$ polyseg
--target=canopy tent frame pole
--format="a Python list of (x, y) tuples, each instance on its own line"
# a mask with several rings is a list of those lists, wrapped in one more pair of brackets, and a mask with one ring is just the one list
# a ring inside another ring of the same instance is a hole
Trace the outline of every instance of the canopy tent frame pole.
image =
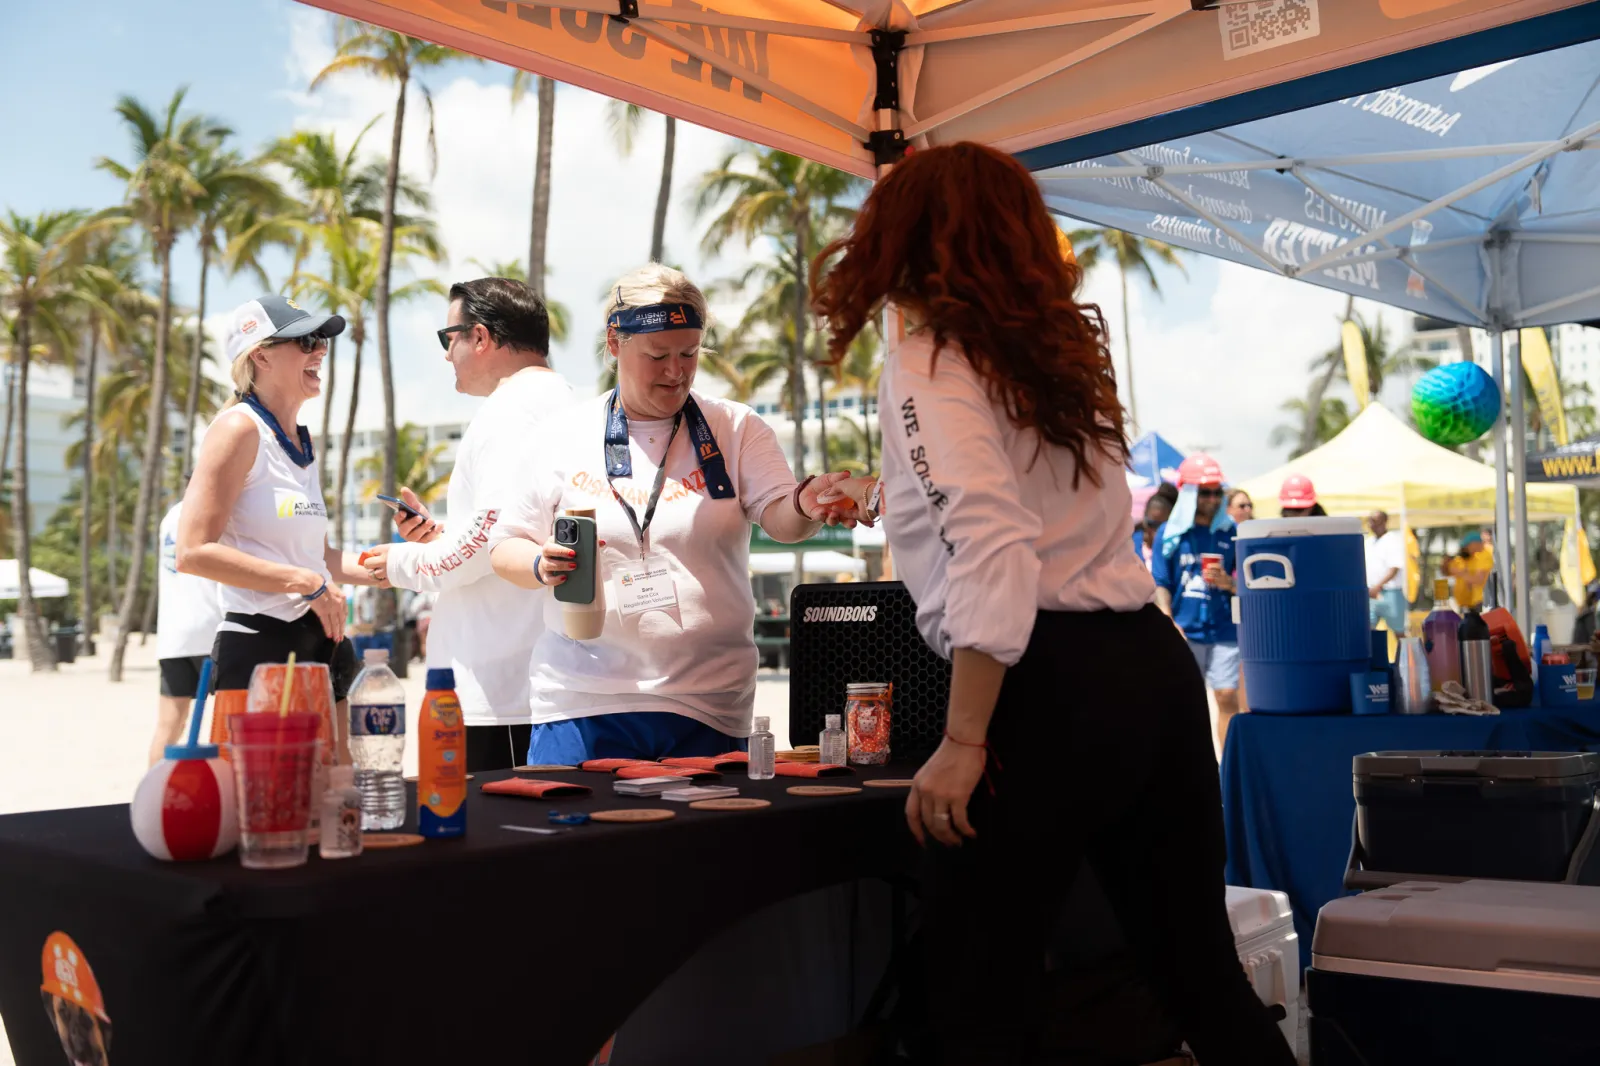
[[(1201, 206), (1184, 192), (1166, 180), (1163, 176), (1156, 174), (1147, 179), (1238, 243), (1258, 258), (1271, 270), (1285, 277), (1289, 276), (1285, 265), (1272, 258), (1264, 249), (1236, 228)], [(1126, 159), (1127, 155), (1123, 153), (1118, 157)]]
[[(1486, 325), (1479, 310), (1475, 309), (1451, 289), (1421, 267), (1410, 255), (1411, 249), (1397, 247), (1387, 238), (1380, 238), (1380, 244), (1399, 253), (1397, 257), (1434, 286), (1462, 311), (1472, 317), (1479, 326)], [(1320, 198), (1353, 225), (1359, 228), (1363, 223), (1336, 198), (1323, 190), (1304, 175), (1301, 167), (1290, 168), (1289, 174)]]
[[(1069, 164), (1047, 171), (1051, 180), (1093, 180), (1123, 177), (1133, 178), (1146, 177), (1151, 169), (1158, 168), (1166, 175), (1199, 176), (1240, 171), (1281, 171), (1298, 168), (1329, 172), (1348, 179), (1351, 175), (1337, 173), (1336, 168), (1403, 163), (1424, 163), (1444, 160), (1530, 153), (1548, 147), (1552, 141), (1510, 143), (1472, 147), (1422, 149), (1332, 157), (1278, 157), (1222, 163), (1154, 164), (1141, 163), (1119, 167), (1086, 167)], [(1592, 137), (1565, 149), (1571, 151), (1600, 150), (1600, 137)]]
[[(1112, 6), (953, 27), (911, 31), (908, 35), (906, 45), (912, 47), (1041, 29), (1047, 29), (1155, 15), (1161, 12), (1162, 5), (1151, 0), (1141, 2), (1127, 3)], [(940, 11), (930, 12), (930, 17), (944, 13)]]
[(1570, 294), (1527, 309), (1523, 310), (1520, 317), (1525, 319), (1535, 317), (1556, 309), (1600, 295), (1600, 285), (1581, 292)]
[(1305, 275), (1345, 258), (1361, 245), (1377, 241), (1437, 212), (1498, 183), (1502, 180), (1586, 141), (1600, 131), (1600, 122), (1595, 122), (1496, 169), (1455, 190), (1362, 234), (1292, 270), (1291, 276)]
[(1514, 613), (1524, 634), (1531, 636), (1530, 568), (1532, 559), (1526, 488), (1526, 408), (1524, 396), (1524, 370), (1519, 336), (1515, 355), (1509, 359), (1509, 386), (1512, 404), (1510, 464), (1515, 487), (1514, 502), (1514, 526), (1515, 556), (1514, 576), (1516, 596)]
[[(1506, 433), (1506, 405), (1502, 401), (1493, 428), (1496, 477), (1495, 502), (1495, 538), (1492, 560), (1498, 579), (1497, 586), (1501, 604), (1510, 593), (1510, 575), (1509, 504), (1507, 488), (1508, 464)], [(1505, 379), (1503, 334), (1496, 325), (1489, 330), (1492, 374), (1497, 390), (1503, 401), (1505, 394)]]
[[(668, 24), (709, 26), (749, 31), (794, 38), (820, 40), (863, 46), (870, 44), (868, 31), (829, 28), (684, 8), (639, 4), (633, 13), (619, 14), (620, 4), (615, 0), (561, 0), (558, 9), (599, 14), (625, 20), (631, 24), (643, 21)], [(506, 0), (515, 7), (550, 8), (551, 4), (542, 0)]]

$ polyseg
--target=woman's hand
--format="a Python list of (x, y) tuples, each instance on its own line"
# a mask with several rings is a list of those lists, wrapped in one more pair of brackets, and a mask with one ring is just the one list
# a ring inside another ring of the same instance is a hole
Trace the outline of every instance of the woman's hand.
[(814, 521), (820, 521), (832, 526), (842, 524), (852, 529), (860, 517), (853, 499), (838, 492), (838, 486), (850, 479), (851, 475), (843, 470), (816, 476), (800, 491), (799, 502), (801, 510)]
[(825, 519), (831, 525), (843, 522), (852, 525), (857, 522), (872, 527), (876, 522), (867, 509), (877, 478), (848, 475), (818, 492), (818, 503), (828, 509), (830, 515)]
[(387, 557), (393, 544), (380, 544), (367, 549), (361, 552), (359, 558), (360, 565), (364, 567), (376, 585), (380, 587), (388, 587), (389, 583), (387, 572)]
[(326, 635), (336, 644), (342, 640), (345, 632), (346, 614), (346, 599), (339, 585), (329, 581), (324, 592), (310, 603), (311, 610), (319, 620)]
[[(553, 587), (565, 583), (570, 572), (577, 568), (576, 549), (557, 543), (553, 536), (546, 539), (536, 564), (537, 575), (543, 584)], [(602, 540), (597, 542), (597, 548), (604, 547), (606, 542)]]
[(927, 834), (946, 846), (960, 846), (964, 837), (973, 838), (977, 835), (968, 818), (968, 803), (985, 769), (988, 753), (984, 747), (956, 744), (947, 738), (917, 773), (906, 803), (906, 820), (919, 844), (926, 844)]

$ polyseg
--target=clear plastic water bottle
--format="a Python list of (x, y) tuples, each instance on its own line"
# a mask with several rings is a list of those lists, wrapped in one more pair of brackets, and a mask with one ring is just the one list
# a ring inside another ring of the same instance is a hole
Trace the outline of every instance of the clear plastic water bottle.
[(825, 715), (825, 728), (819, 736), (819, 762), (823, 765), (846, 765), (847, 754), (846, 737), (841, 725), (841, 715)]
[(749, 740), (749, 752), (748, 777), (753, 780), (772, 780), (775, 776), (775, 738), (770, 729), (770, 718), (758, 715), (754, 720), (754, 731)]
[(367, 830), (391, 830), (403, 825), (406, 811), (406, 792), (402, 774), (405, 745), (406, 715), (404, 688), (388, 665), (389, 652), (382, 649), (367, 649), (364, 654), (364, 666), (349, 694), (351, 722), (350, 745), (356, 772), (356, 785), (362, 797), (362, 829)]

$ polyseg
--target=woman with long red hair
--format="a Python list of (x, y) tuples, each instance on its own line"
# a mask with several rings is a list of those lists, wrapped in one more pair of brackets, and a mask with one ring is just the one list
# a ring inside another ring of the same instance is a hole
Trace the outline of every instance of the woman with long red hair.
[(1150, 981), (1202, 1063), (1291, 1066), (1295, 1059), (1239, 964), (1224, 901), (1224, 836), (1204, 684), (1182, 636), (1155, 607), (1153, 579), (1126, 547), (1131, 525), (1124, 420), (1100, 311), (1075, 300), (1082, 273), (1062, 255), (1056, 230), (1030, 174), (1010, 157), (972, 143), (913, 153), (874, 187), (849, 234), (826, 249), (813, 268), (814, 308), (830, 327), (835, 358), (888, 306), (891, 321), (880, 395), (884, 444), (882, 481), (835, 485), (867, 514), (882, 512), (900, 575), (916, 599), (922, 636), (954, 665), (944, 741), (917, 774), (905, 811), (911, 830), (927, 847), (923, 927), (931, 1024), (940, 1062), (952, 1066), (1050, 1061), (1046, 1007), (1050, 940), (1081, 861), (1093, 866)]

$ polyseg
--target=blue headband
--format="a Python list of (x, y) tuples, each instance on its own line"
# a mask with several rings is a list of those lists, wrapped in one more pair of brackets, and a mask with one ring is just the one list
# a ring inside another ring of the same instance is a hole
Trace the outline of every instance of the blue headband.
[(681, 329), (702, 329), (704, 325), (702, 317), (696, 309), (686, 304), (655, 304), (633, 308), (625, 308), (614, 311), (608, 316), (608, 326), (627, 334), (639, 334)]

